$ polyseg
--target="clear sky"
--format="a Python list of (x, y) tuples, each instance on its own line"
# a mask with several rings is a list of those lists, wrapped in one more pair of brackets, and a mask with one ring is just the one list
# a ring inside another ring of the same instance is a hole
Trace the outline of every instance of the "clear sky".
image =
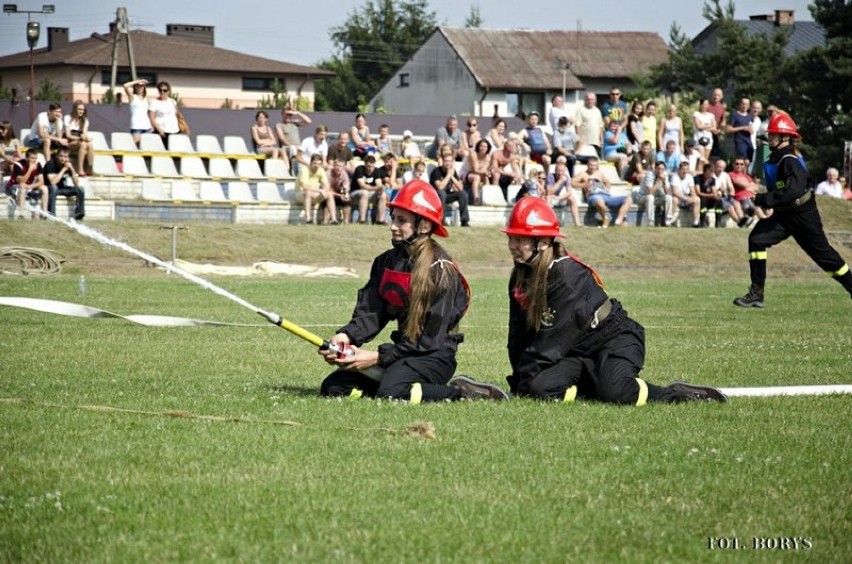
[[(56, 9), (55, 14), (31, 16), (42, 24), (42, 34), (38, 47), (46, 46), (46, 27), (69, 27), (71, 40), (84, 38), (95, 32), (107, 32), (118, 6), (125, 6), (130, 17), (131, 27), (164, 34), (166, 23), (209, 25), (215, 26), (215, 46), (297, 64), (312, 65), (332, 55), (334, 47), (329, 38), (329, 28), (341, 25), (351, 13), (365, 4), (367, 0), (270, 0), (266, 2), (223, 0), (156, 0), (113, 2), (102, 0), (17, 0), (18, 10), (41, 10), (44, 3), (53, 3)], [(682, 32), (693, 38), (708, 24), (701, 14), (703, 3), (699, 0), (664, 1), (656, 0), (535, 0), (528, 2), (513, 0), (429, 0), (429, 6), (440, 25), (463, 26), (472, 5), (478, 5), (483, 21), (482, 27), (496, 29), (523, 28), (538, 30), (564, 29), (594, 31), (655, 31), (667, 42), (672, 23), (676, 21)], [(772, 13), (777, 9), (794, 9), (796, 21), (812, 20), (807, 0), (738, 0), (734, 2), (736, 18), (745, 20), (751, 15)], [(0, 14), (0, 56), (28, 50), (25, 32), (27, 18), (25, 14)]]

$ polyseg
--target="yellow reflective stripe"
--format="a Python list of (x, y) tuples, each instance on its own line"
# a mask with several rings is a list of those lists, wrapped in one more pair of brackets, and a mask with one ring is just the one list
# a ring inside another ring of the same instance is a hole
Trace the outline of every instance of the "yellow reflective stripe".
[(754, 252), (750, 252), (749, 255), (749, 259), (752, 260), (767, 260), (767, 252), (765, 251), (758, 251)]
[(350, 393), (348, 397), (358, 399), (356, 398), (361, 398), (363, 395), (363, 390), (362, 390), (358, 388), (353, 388), (350, 392)]
[(411, 387), (410, 394), (410, 398), (409, 400), (411, 404), (420, 404), (422, 400), (422, 388), (420, 383), (414, 383)]
[(563, 399), (564, 402), (572, 402), (576, 400), (577, 394), (577, 386), (575, 385), (567, 389)]
[(637, 406), (641, 406), (646, 405), (648, 397), (648, 387), (645, 381), (639, 378), (635, 378), (639, 386), (639, 391), (638, 398), (636, 404)]
[(839, 277), (845, 275), (848, 271), (849, 273), (849, 268), (848, 263), (843, 265), (839, 270), (832, 272), (828, 272), (829, 275), (833, 277)]

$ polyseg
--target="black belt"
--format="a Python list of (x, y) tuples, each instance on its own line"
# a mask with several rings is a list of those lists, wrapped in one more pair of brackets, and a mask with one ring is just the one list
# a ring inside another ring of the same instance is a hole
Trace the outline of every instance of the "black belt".
[(607, 299), (594, 313), (590, 320), (587, 323), (586, 330), (594, 330), (606, 319), (613, 309), (613, 305), (611, 300)]
[(787, 205), (783, 206), (778, 206), (774, 208), (776, 211), (783, 212), (794, 210), (799, 207), (811, 200), (813, 198), (814, 194), (813, 190), (808, 189), (803, 195), (796, 199), (791, 203)]

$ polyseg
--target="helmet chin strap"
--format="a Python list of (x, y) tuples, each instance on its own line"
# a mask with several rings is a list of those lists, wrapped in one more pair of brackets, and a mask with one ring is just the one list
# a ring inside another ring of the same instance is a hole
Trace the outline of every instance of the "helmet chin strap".
[(392, 241), (392, 246), (395, 248), (406, 248), (419, 238), (430, 235), (427, 233), (420, 233), (419, 230), (420, 223), (425, 220), (418, 215), (415, 216), (414, 229), (412, 235), (405, 239), (396, 241)]

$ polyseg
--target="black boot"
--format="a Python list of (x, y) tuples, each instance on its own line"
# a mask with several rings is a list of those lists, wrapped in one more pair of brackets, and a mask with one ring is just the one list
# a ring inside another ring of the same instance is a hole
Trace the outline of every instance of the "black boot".
[(668, 387), (666, 391), (670, 392), (670, 402), (677, 403), (687, 401), (705, 401), (709, 402), (716, 401), (721, 403), (725, 403), (729, 400), (721, 391), (713, 387), (686, 383), (687, 382), (672, 382)]
[(449, 386), (454, 388), (460, 392), (460, 399), (469, 400), (485, 399), (502, 401), (510, 399), (509, 395), (498, 386), (493, 384), (476, 381), (469, 377), (463, 375), (459, 375), (452, 378), (448, 383)]
[(734, 299), (733, 304), (742, 307), (750, 307), (763, 308), (765, 307), (764, 300), (764, 287), (753, 284), (749, 287), (748, 292), (743, 296)]

